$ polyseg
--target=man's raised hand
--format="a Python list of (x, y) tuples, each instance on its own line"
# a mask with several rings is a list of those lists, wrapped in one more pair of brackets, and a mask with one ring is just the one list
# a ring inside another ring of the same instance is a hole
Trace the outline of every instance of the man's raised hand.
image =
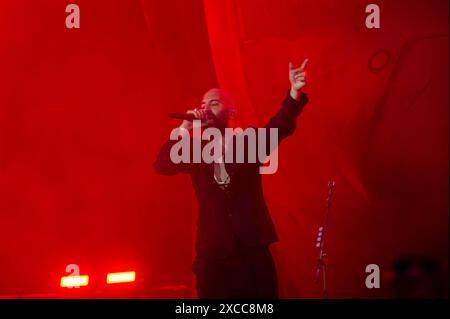
[(299, 100), (301, 91), (306, 84), (306, 82), (305, 69), (308, 63), (309, 59), (305, 59), (302, 64), (299, 68), (295, 68), (292, 63), (293, 62), (289, 63), (289, 77), (291, 85), (291, 92), (290, 90), (291, 97), (295, 99), (295, 100)]

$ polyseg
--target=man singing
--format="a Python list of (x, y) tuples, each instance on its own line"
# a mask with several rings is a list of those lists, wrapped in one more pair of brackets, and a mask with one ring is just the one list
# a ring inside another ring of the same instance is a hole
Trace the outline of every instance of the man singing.
[[(197, 293), (199, 298), (229, 299), (238, 298), (278, 298), (278, 288), (276, 267), (268, 246), (278, 240), (277, 235), (264, 198), (259, 167), (262, 163), (230, 163), (214, 162), (210, 164), (204, 163), (175, 163), (171, 160), (170, 150), (178, 141), (168, 140), (162, 147), (154, 165), (155, 170), (160, 174), (172, 176), (182, 172), (190, 174), (197, 199), (199, 208), (197, 225), (196, 256), (193, 266), (193, 270), (196, 276)], [(293, 134), (296, 126), (296, 120), (309, 100), (303, 90), (306, 84), (305, 71), (307, 58), (298, 69), (289, 64), (289, 78), (291, 87), (279, 110), (264, 128), (278, 128), (278, 142)], [(222, 131), (229, 126), (236, 112), (231, 100), (223, 90), (211, 89), (204, 95), (201, 108), (186, 112), (202, 121), (202, 127), (215, 127)], [(192, 133), (192, 121), (184, 120), (180, 127)]]

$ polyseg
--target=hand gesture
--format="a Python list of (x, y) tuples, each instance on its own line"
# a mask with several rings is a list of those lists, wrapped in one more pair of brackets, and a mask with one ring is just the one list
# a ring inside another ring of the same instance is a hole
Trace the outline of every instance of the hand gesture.
[(305, 59), (302, 64), (299, 68), (295, 68), (292, 63), (293, 62), (289, 63), (289, 77), (291, 85), (291, 95), (294, 99), (298, 99), (300, 95), (300, 92), (306, 84), (306, 76), (305, 69), (307, 65), (309, 60)]

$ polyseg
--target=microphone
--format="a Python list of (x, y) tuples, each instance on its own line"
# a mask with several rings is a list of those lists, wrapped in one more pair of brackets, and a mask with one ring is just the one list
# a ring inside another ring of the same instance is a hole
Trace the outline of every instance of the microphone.
[(188, 120), (200, 120), (204, 121), (214, 119), (216, 118), (214, 114), (210, 111), (209, 110), (205, 118), (197, 118), (194, 114), (178, 112), (172, 112), (168, 114), (169, 118), (175, 119)]
[(195, 120), (196, 118), (194, 114), (185, 113), (179, 112), (172, 112), (168, 114), (169, 118), (175, 119), (188, 120)]

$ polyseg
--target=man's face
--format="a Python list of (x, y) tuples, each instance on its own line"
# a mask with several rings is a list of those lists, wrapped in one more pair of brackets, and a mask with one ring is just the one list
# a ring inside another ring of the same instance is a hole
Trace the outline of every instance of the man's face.
[(201, 107), (206, 110), (210, 110), (221, 123), (226, 125), (228, 123), (231, 107), (232, 109), (231, 103), (222, 90), (218, 89), (211, 89), (204, 95), (202, 100)]

